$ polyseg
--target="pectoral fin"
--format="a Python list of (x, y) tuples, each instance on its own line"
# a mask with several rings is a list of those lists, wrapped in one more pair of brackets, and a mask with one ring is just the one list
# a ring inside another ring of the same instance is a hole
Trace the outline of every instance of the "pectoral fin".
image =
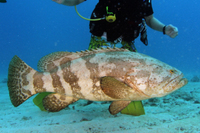
[(117, 99), (121, 99), (128, 98), (129, 92), (132, 89), (124, 83), (118, 80), (113, 77), (103, 77), (100, 82), (102, 90), (105, 94), (112, 98)]
[[(113, 77), (105, 77), (101, 78), (101, 87), (103, 92), (110, 97), (116, 99), (128, 99), (131, 88), (129, 86), (122, 82), (118, 80)], [(119, 113), (121, 111), (122, 114), (125, 114), (137, 116), (145, 114), (143, 106), (141, 101), (132, 101), (134, 102), (128, 101), (116, 101), (112, 103), (109, 108), (110, 113), (114, 115), (115, 114)]]
[(121, 111), (132, 102), (130, 101), (115, 101), (113, 102), (112, 102), (109, 108), (109, 112), (113, 115), (117, 114), (118, 113)]

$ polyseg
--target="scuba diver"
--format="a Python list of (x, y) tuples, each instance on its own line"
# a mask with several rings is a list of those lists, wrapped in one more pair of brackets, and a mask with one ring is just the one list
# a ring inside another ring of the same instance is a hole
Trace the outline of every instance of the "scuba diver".
[[(90, 31), (92, 35), (90, 44), (89, 49), (96, 48), (94, 47), (108, 46), (112, 47), (116, 44), (120, 42), (123, 48), (126, 48), (132, 51), (136, 51), (134, 44), (134, 40), (140, 35), (140, 40), (146, 45), (148, 45), (146, 26), (146, 24), (151, 28), (158, 31), (162, 32), (174, 39), (178, 34), (178, 28), (170, 24), (169, 25), (165, 25), (153, 16), (152, 0), (99, 0), (95, 8), (92, 13), (90, 21)], [(54, 2), (65, 5), (70, 6), (75, 6), (87, 0), (53, 0)]]
[[(165, 25), (153, 16), (152, 0), (100, 0), (93, 11), (90, 19), (85, 18), (80, 15), (75, 6), (79, 4), (87, 0), (52, 0), (59, 4), (70, 6), (74, 6), (78, 15), (83, 18), (90, 21), (89, 25), (91, 34), (91, 39), (88, 50), (106, 46), (112, 47), (116, 47), (114, 46), (119, 43), (122, 45), (122, 48), (129, 49), (130, 51), (137, 52), (134, 44), (134, 40), (140, 35), (140, 40), (147, 46), (148, 44), (146, 26), (146, 24), (151, 28), (169, 36), (174, 39), (178, 34), (178, 28), (170, 24), (169, 25)], [(145, 114), (143, 106), (141, 101), (132, 101), (126, 108), (121, 111), (121, 113), (126, 114), (137, 116)], [(42, 110), (44, 110), (41, 104), (42, 100), (49, 93), (41, 93), (34, 99), (34, 103)]]

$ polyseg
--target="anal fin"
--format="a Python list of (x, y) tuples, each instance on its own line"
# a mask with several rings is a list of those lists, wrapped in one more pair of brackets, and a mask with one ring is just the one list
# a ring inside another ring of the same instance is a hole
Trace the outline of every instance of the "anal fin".
[(58, 93), (52, 93), (54, 94), (50, 94), (43, 99), (43, 103), (44, 109), (50, 112), (57, 112), (63, 109), (72, 103), (78, 101), (79, 99), (73, 97), (69, 97)]

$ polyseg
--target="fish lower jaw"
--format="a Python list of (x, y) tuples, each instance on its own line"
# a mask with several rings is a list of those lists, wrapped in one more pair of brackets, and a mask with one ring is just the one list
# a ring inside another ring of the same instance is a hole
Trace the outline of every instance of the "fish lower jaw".
[(161, 97), (165, 96), (181, 88), (187, 84), (188, 82), (189, 81), (185, 78), (181, 78), (179, 82), (175, 85), (174, 85), (173, 89), (169, 90), (165, 90), (165, 94), (163, 96), (159, 96)]
[(180, 88), (184, 86), (188, 83), (188, 80), (186, 78), (182, 78), (178, 84), (179, 88)]

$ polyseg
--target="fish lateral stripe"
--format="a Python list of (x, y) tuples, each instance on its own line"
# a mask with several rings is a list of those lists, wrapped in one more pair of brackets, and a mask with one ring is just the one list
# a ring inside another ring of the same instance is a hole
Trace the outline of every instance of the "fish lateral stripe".
[(52, 85), (54, 89), (55, 87), (54, 92), (61, 93), (65, 94), (65, 89), (64, 89), (60, 80), (60, 76), (56, 73), (58, 72), (55, 72), (50, 74), (52, 79)]
[(71, 69), (72, 62), (71, 61), (69, 62), (65, 63), (67, 64), (62, 64), (61, 67), (61, 69), (63, 73), (63, 78), (66, 83), (70, 85), (71, 90), (72, 94), (73, 97), (80, 98), (84, 98), (84, 97), (81, 92), (81, 88), (78, 83), (79, 79), (79, 76), (78, 78), (75, 71), (74, 73)]
[(66, 96), (72, 96), (73, 94), (72, 95), (72, 90), (70, 84), (69, 83), (65, 81), (64, 77), (65, 73), (64, 75), (64, 70), (60, 69), (62, 68), (60, 66), (57, 72), (57, 76), (59, 76), (59, 78), (60, 82), (59, 80), (61, 86), (63, 87), (61, 88), (65, 90), (63, 90)]

